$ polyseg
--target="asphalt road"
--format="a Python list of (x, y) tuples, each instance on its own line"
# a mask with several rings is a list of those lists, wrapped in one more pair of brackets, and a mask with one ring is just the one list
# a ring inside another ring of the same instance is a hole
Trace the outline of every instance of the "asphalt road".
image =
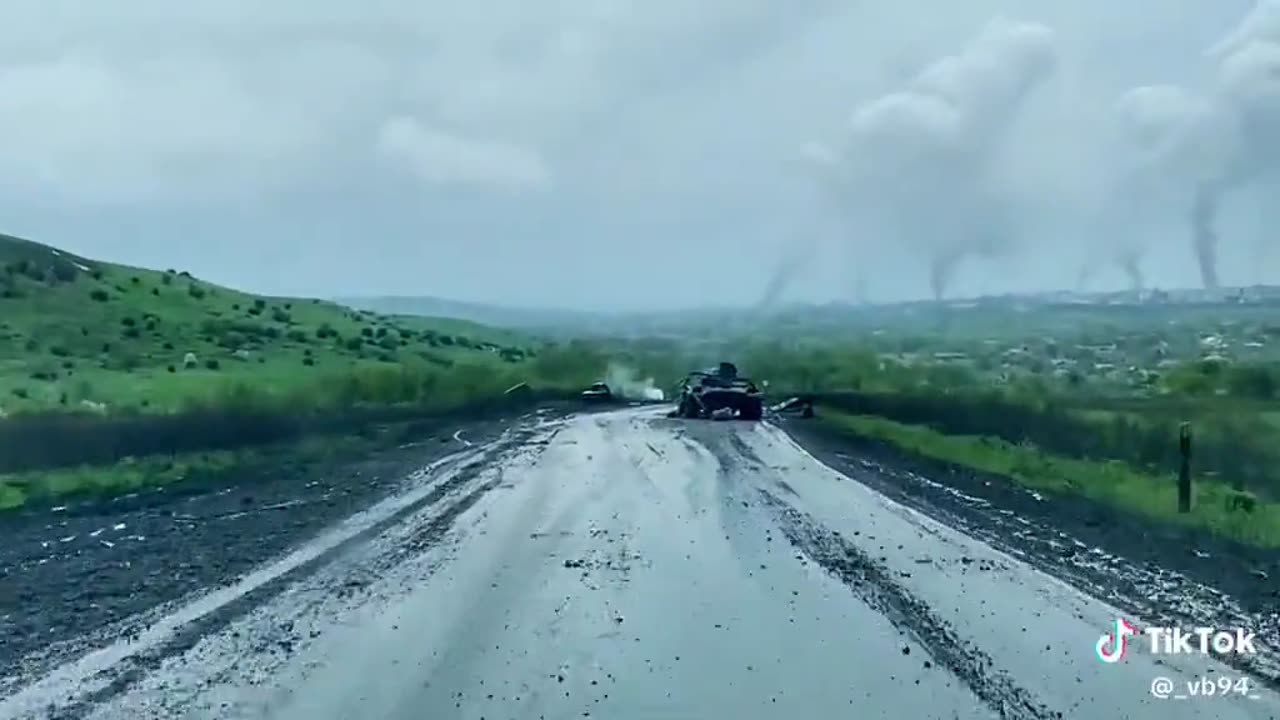
[(764, 423), (680, 421), (646, 409), (577, 416), (523, 428), (494, 443), (473, 446), (428, 468), (405, 491), (232, 587), (157, 616), (149, 631), (68, 665), (0, 702), (0, 718), (276, 718), (283, 720), (537, 719), (860, 718), (1280, 718), (1280, 697), (1253, 682), (1246, 692), (1178, 700), (1152, 698), (1151, 683), (1166, 677), (1177, 695), (1206, 676), (1215, 684), (1240, 672), (1199, 656), (1151, 656), (1139, 645), (1119, 664), (1103, 664), (1093, 648), (1119, 612), (1009, 556), (902, 506), (820, 464), (777, 428)]

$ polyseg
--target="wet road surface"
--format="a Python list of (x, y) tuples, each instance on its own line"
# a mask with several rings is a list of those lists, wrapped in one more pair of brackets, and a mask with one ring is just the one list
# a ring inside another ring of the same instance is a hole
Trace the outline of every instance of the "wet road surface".
[(1240, 677), (1241, 672), (1199, 657), (1150, 655), (1138, 645), (1117, 665), (1097, 660), (1093, 645), (1119, 613), (1031, 567), (880, 495), (819, 463), (779, 429), (764, 423), (680, 421), (646, 408), (542, 422), (442, 460), (423, 472), (405, 492), (358, 516), (241, 583), (162, 615), (138, 639), (103, 649), (0, 701), (0, 717), (320, 719), (515, 718), (693, 719), (698, 718), (1280, 718), (1280, 698), (1252, 682), (1244, 695), (1234, 692), (1178, 700), (1152, 698), (1151, 683), (1167, 677), (1175, 694), (1186, 694), (1187, 683)]

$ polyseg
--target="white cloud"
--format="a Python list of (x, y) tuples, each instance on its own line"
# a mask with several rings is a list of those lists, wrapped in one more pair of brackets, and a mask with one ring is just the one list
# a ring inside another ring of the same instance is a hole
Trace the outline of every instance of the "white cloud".
[(534, 150), (502, 142), (464, 137), (427, 126), (412, 118), (396, 116), (383, 125), (378, 137), (378, 151), (402, 164), (417, 178), (428, 185), (542, 189), (551, 185), (551, 174), (540, 155)]
[(225, 66), (200, 57), (181, 57), (156, 65), (115, 64), (91, 54), (68, 54), (50, 62), (0, 66), (0, 186), (13, 192), (64, 202), (98, 204), (143, 203), (221, 200), (288, 186), (304, 174), (331, 142), (333, 127), (316, 121), (314, 114), (326, 111), (324, 102), (294, 103), (251, 88)]

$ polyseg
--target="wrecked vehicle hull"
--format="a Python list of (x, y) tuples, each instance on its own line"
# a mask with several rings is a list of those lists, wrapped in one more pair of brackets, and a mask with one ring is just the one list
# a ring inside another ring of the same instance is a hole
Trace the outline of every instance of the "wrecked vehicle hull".
[(734, 417), (749, 420), (761, 420), (764, 412), (763, 398), (756, 384), (747, 378), (739, 376), (736, 366), (727, 362), (723, 362), (711, 370), (691, 372), (682, 383), (676, 410), (673, 414), (679, 417), (725, 419)]
[(732, 417), (749, 420), (760, 420), (763, 416), (763, 400), (758, 394), (729, 389), (717, 389), (694, 393), (686, 393), (681, 399), (677, 409), (677, 416), (689, 418), (711, 418), (716, 419)]

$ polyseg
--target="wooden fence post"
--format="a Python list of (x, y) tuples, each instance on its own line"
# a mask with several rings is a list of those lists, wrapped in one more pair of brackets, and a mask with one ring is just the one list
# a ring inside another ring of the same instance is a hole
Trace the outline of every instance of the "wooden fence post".
[(1180, 447), (1181, 459), (1178, 483), (1178, 513), (1190, 513), (1192, 491), (1190, 467), (1191, 445), (1192, 435), (1190, 422), (1183, 422), (1180, 426)]

